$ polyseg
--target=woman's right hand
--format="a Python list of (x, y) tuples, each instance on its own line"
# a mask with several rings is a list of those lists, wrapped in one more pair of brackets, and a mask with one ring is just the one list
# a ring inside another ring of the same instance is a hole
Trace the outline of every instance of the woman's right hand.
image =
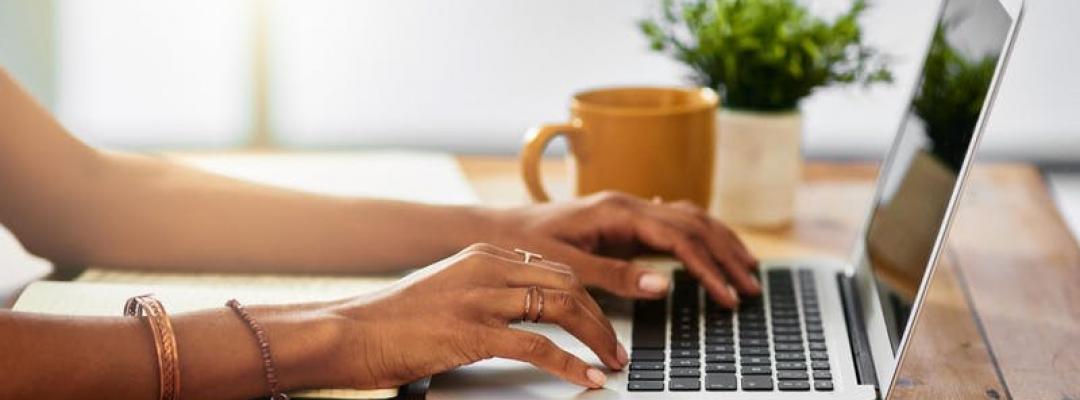
[(533, 285), (539, 289), (540, 296), (532, 296), (528, 319), (536, 318), (539, 310), (539, 297), (544, 297), (541, 322), (558, 324), (593, 350), (607, 367), (618, 371), (628, 364), (627, 353), (616, 337), (613, 327), (567, 266), (546, 260), (524, 263), (522, 254), (487, 244), (471, 245), (457, 254), (407, 276), (390, 288), (364, 297), (333, 303), (330, 312), (347, 320), (349, 343), (338, 353), (343, 359), (339, 376), (347, 376), (349, 386), (357, 388), (378, 388), (393, 387), (460, 366), (495, 357), (525, 361), (573, 383), (590, 388), (600, 388), (606, 379), (604, 374), (584, 361), (560, 348), (545, 336), (509, 327), (511, 323), (522, 319), (526, 309), (527, 293)]

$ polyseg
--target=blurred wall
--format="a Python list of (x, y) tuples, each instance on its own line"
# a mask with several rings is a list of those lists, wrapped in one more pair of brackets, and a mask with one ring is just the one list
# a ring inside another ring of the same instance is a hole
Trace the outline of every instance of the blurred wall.
[(54, 106), (57, 93), (56, 82), (55, 44), (57, 34), (54, 21), (56, 5), (53, 0), (0, 0), (0, 64), (21, 80), (22, 84), (26, 87), (42, 102), (50, 107)]
[[(657, 0), (524, 1), (488, 0), (264, 0), (147, 2), (140, 0), (51, 1), (0, 0), (0, 59), (49, 104), (56, 105), (63, 122), (91, 142), (114, 147), (213, 147), (242, 145), (252, 126), (252, 13), (257, 6), (267, 11), (269, 126), (278, 142), (293, 147), (392, 146), (433, 148), (465, 152), (515, 153), (522, 133), (532, 124), (565, 119), (569, 94), (586, 87), (626, 84), (680, 84), (687, 71), (665, 57), (649, 52), (634, 23), (654, 10)], [(1080, 36), (1080, 27), (1071, 20), (1080, 13), (1080, 0), (1029, 0), (1026, 19), (984, 143), (986, 153), (993, 157), (1072, 162), (1080, 152), (1080, 113), (1075, 112), (1080, 94), (1080, 56), (1071, 42)], [(877, 0), (865, 19), (867, 38), (896, 56), (897, 83), (889, 87), (824, 89), (804, 102), (807, 153), (820, 157), (876, 157), (888, 145), (911, 89), (939, 0)], [(829, 14), (845, 8), (847, 0), (807, 0), (818, 13)], [(48, 39), (61, 43), (53, 51)]]

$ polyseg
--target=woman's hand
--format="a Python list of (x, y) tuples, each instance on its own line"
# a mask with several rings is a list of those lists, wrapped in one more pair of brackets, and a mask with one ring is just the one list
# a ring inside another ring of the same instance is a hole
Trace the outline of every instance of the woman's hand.
[(669, 284), (667, 277), (630, 263), (627, 259), (647, 251), (662, 251), (671, 253), (681, 260), (713, 298), (724, 306), (733, 307), (738, 304), (738, 294), (749, 296), (759, 295), (761, 288), (753, 273), (757, 267), (757, 260), (751, 256), (734, 232), (692, 203), (682, 201), (671, 203), (650, 202), (625, 194), (608, 192), (573, 201), (538, 205), (504, 211), (496, 217), (493, 241), (498, 244), (529, 248), (543, 253), (550, 259), (570, 263), (585, 285), (595, 286), (626, 297), (657, 297), (665, 294)]
[[(347, 384), (359, 388), (392, 387), (463, 365), (494, 357), (525, 361), (573, 383), (591, 388), (601, 387), (606, 379), (604, 374), (577, 357), (561, 349), (544, 336), (508, 327), (509, 323), (523, 319), (558, 324), (593, 350), (608, 368), (619, 370), (627, 365), (628, 358), (611, 325), (568, 267), (564, 265), (534, 258), (530, 263), (524, 263), (522, 254), (486, 244), (478, 244), (469, 247), (457, 254), (407, 276), (390, 288), (366, 297), (331, 304), (329, 312), (344, 319), (350, 338), (339, 354), (344, 358), (338, 376), (349, 376)], [(529, 295), (530, 287), (539, 288)]]

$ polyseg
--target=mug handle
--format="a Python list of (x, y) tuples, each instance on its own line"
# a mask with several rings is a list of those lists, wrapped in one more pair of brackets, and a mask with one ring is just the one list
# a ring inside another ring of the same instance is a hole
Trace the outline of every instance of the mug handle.
[(550, 197), (543, 187), (540, 175), (540, 161), (547, 146), (552, 139), (559, 135), (565, 135), (569, 138), (581, 132), (581, 128), (572, 124), (547, 124), (532, 128), (525, 134), (525, 143), (520, 158), (522, 175), (527, 189), (533, 201), (538, 202), (550, 202)]

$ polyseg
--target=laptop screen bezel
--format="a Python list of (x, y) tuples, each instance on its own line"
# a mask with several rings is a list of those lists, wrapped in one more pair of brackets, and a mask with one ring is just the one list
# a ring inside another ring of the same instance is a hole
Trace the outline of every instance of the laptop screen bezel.
[[(1023, 13), (1023, 0), (987, 0), (998, 4), (1008, 16), (1010, 26), (1000, 55), (969, 146), (957, 176), (957, 182), (950, 196), (922, 278), (904, 331), (895, 352), (877, 286), (877, 282), (870, 264), (865, 246), (873, 209), (869, 211), (853, 252), (850, 272), (859, 295), (861, 317), (868, 337), (882, 398), (886, 396), (895, 383), (896, 371), (906, 354), (912, 332), (917, 328), (919, 314), (925, 302), (926, 290), (932, 277), (958, 201), (963, 190), (975, 152), (979, 144), (1000, 85), (1000, 80), (1009, 59)], [(887, 156), (881, 167), (886, 168), (892, 163), (903, 132), (905, 122), (911, 111), (910, 101)], [(883, 194), (883, 182), (886, 176), (884, 171), (879, 173), (872, 205), (876, 204)], [(940, 21), (948, 0), (942, 0), (935, 25)], [(910, 95), (915, 96), (923, 74), (921, 66), (915, 88)]]

